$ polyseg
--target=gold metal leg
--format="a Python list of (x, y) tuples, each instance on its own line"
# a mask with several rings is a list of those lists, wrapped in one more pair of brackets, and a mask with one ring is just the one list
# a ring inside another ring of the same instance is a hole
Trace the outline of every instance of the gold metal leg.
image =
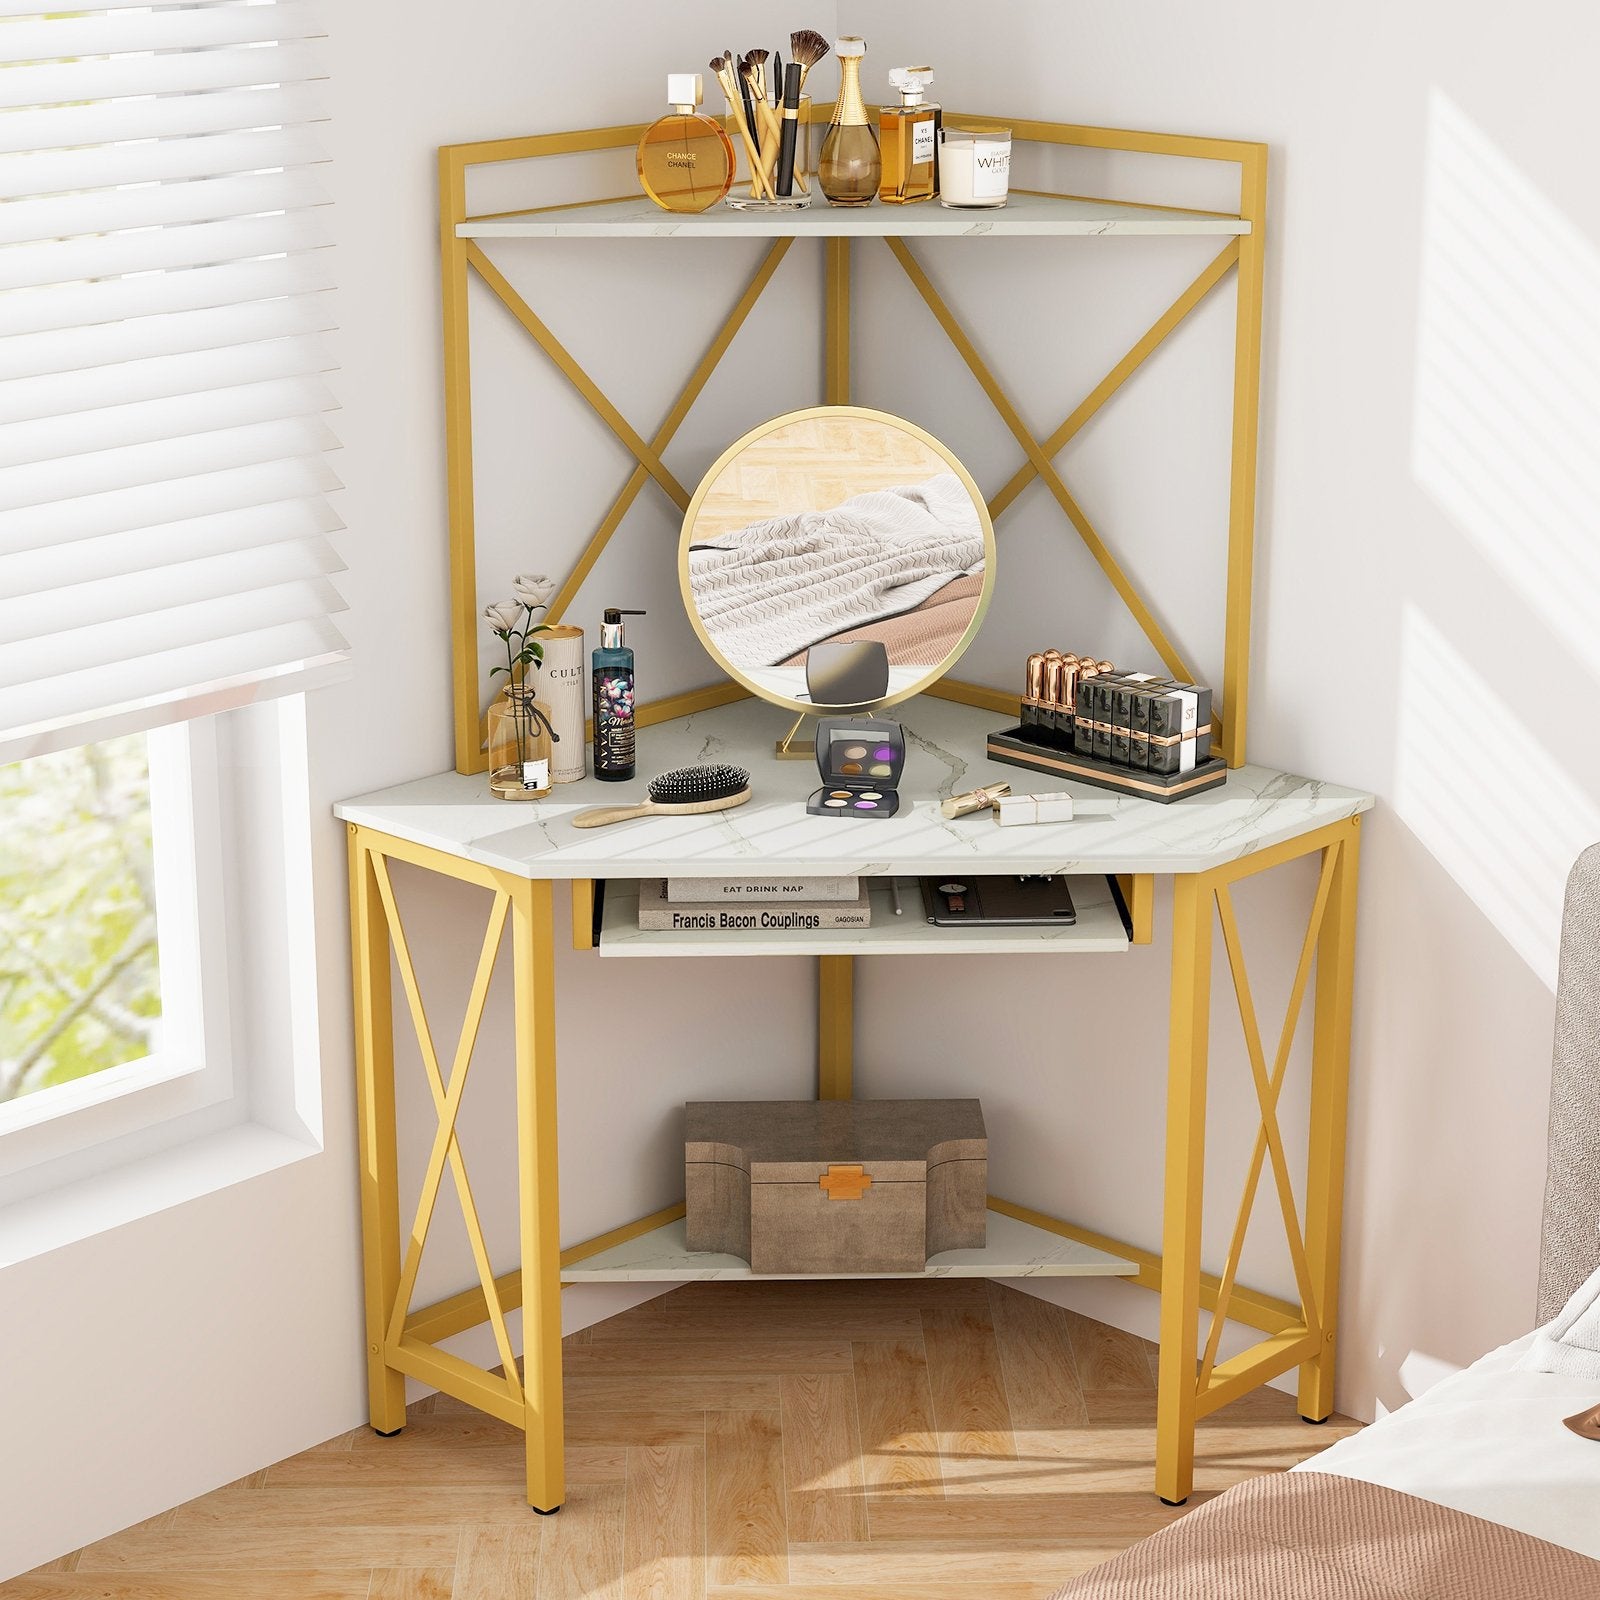
[(851, 380), (851, 337), (850, 280), (851, 241), (847, 238), (830, 238), (825, 241), (825, 403), (832, 405), (850, 404)]
[(1267, 178), (1267, 147), (1257, 145), (1240, 162), (1240, 214), (1251, 222), (1251, 232), (1240, 238), (1237, 289), (1235, 359), (1223, 693), (1226, 721), (1219, 734), (1222, 753), (1232, 769), (1245, 763), (1257, 474)]
[(1360, 828), (1360, 816), (1351, 819), (1337, 850), (1329, 901), (1319, 940), (1313, 1026), (1311, 1103), (1306, 1198), (1306, 1253), (1323, 1320), (1324, 1339), (1321, 1352), (1300, 1369), (1299, 1406), (1302, 1416), (1318, 1423), (1333, 1413), (1340, 1256)]
[(386, 1333), (401, 1274), (392, 1025), (390, 951), (386, 921), (363, 832), (353, 825), (348, 828), (361, 1205), (363, 1233), (364, 1292), (370, 1425), (384, 1435), (399, 1431), (406, 1423), (405, 1378), (385, 1360)]
[(853, 1093), (853, 957), (847, 956), (818, 956), (818, 1098), (822, 1100), (850, 1100)]
[(1201, 1282), (1201, 1236), (1212, 955), (1212, 885), (1208, 875), (1178, 875), (1174, 884), (1172, 976), (1162, 1268), (1156, 1472), (1156, 1493), (1170, 1505), (1186, 1500), (1192, 1488), (1196, 1399), (1196, 1349)]
[(524, 1419), (528, 1504), (544, 1515), (559, 1510), (565, 1498), (556, 1107), (554, 924), (551, 884), (505, 877), (500, 885), (512, 898), (515, 1037), (520, 1204)]

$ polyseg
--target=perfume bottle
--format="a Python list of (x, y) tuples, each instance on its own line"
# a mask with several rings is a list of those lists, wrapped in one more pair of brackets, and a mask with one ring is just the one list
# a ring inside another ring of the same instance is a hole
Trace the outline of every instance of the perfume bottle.
[(664, 210), (679, 213), (701, 213), (718, 202), (730, 189), (736, 165), (732, 144), (720, 123), (696, 110), (704, 99), (700, 74), (670, 74), (666, 96), (673, 109), (647, 129), (638, 146), (637, 167), (641, 186), (652, 201)]
[(835, 43), (841, 71), (840, 88), (829, 131), (823, 143), (818, 166), (818, 180), (823, 193), (831, 205), (856, 206), (869, 204), (878, 192), (881, 164), (877, 135), (871, 125), (861, 96), (860, 65), (866, 47), (859, 37), (843, 37)]
[(933, 80), (933, 70), (928, 66), (891, 69), (889, 83), (901, 96), (900, 106), (885, 106), (879, 111), (883, 166), (878, 198), (887, 203), (898, 204), (931, 199), (937, 194), (937, 134), (939, 106), (926, 102), (925, 95)]

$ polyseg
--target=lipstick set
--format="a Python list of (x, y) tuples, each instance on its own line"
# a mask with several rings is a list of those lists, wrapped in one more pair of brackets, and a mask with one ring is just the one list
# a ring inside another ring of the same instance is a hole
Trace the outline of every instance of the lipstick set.
[(989, 758), (1167, 803), (1225, 782), (1227, 763), (1211, 753), (1211, 690), (1203, 685), (1174, 681), (1157, 674), (1119, 672), (1109, 660), (1050, 649), (1028, 656), (1019, 727), (990, 734), (986, 747)]
[(1065, 750), (1074, 749), (1078, 687), (1100, 675), (1115, 672), (1112, 662), (1053, 649), (1028, 656), (1024, 691), (1021, 702), (1021, 724), (1023, 736), (1041, 744)]

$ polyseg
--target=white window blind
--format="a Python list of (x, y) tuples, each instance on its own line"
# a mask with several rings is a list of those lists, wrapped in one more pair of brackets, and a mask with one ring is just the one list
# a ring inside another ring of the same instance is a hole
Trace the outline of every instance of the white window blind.
[(328, 537), (340, 527), (325, 496), (338, 486), (325, 454), (338, 445), (330, 429), (331, 242), (320, 175), (318, 13), (306, 0), (246, 0), (143, 6), (75, 0), (70, 11), (40, 12), (40, 0), (0, 0), (0, 734), (0, 762), (220, 709), (268, 694), (296, 691), (334, 675), (348, 652), (332, 617), (344, 604), (328, 577), (343, 567)]

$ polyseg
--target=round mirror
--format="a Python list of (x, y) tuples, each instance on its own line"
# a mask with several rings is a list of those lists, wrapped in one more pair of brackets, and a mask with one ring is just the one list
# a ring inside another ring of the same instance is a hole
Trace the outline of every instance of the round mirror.
[(885, 413), (854, 407), (817, 407), (774, 418), (739, 439), (710, 468), (687, 508), (680, 544), (680, 582), (689, 618), (705, 648), (730, 676), (760, 697), (795, 711), (866, 710), (894, 704), (928, 687), (952, 667), (976, 634), (992, 591), (995, 545), (988, 509), (972, 478), (952, 453), (921, 428)]

